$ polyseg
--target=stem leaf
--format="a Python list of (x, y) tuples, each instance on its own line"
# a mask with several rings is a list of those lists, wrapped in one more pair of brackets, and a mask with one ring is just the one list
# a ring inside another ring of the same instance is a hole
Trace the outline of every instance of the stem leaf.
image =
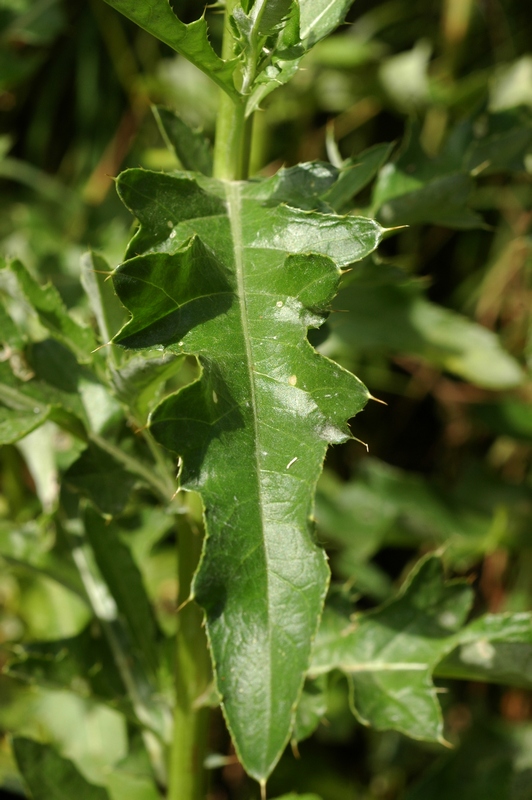
[(354, 690), (354, 710), (359, 720), (380, 730), (395, 729), (417, 739), (443, 741), (443, 720), (432, 676), (493, 682), (529, 689), (532, 685), (532, 615), (528, 612), (485, 615), (464, 626), (472, 599), (472, 589), (463, 581), (444, 582), (442, 565), (438, 556), (430, 555), (417, 565), (396, 597), (376, 610), (360, 614), (352, 614), (348, 605), (330, 604), (324, 613), (309, 674), (314, 677), (336, 669), (343, 671), (350, 679)]
[[(325, 557), (313, 540), (311, 517), (314, 490), (328, 443), (345, 441), (351, 436), (345, 422), (365, 405), (369, 392), (355, 377), (315, 352), (306, 338), (307, 328), (321, 326), (338, 286), (341, 268), (365, 256), (378, 245), (382, 228), (371, 220), (268, 205), (268, 195), (255, 199), (256, 184), (232, 183), (130, 170), (119, 180), (119, 191), (142, 224), (129, 250), (133, 256), (115, 271), (116, 292), (133, 316), (115, 339), (122, 346), (140, 348), (160, 345), (176, 352), (197, 354), (203, 371), (200, 379), (162, 402), (151, 415), (151, 430), (156, 439), (183, 458), (182, 487), (200, 492), (204, 503), (207, 533), (200, 567), (193, 584), (193, 595), (205, 610), (218, 691), (240, 757), (247, 771), (259, 780), (268, 777), (288, 740), (328, 581)], [(250, 724), (249, 707), (255, 712)]]
[(178, 19), (167, 0), (151, 0), (147, 2), (136, 0), (106, 0), (106, 2), (138, 25), (182, 55), (216, 82), (230, 96), (237, 96), (232, 77), (237, 61), (225, 61), (217, 55), (210, 44), (206, 20), (203, 16), (189, 24), (185, 24)]
[(81, 774), (70, 760), (64, 759), (51, 747), (26, 738), (16, 737), (13, 741), (13, 750), (17, 764), (30, 790), (34, 800), (71, 800), (75, 798), (79, 800), (111, 800), (106, 790), (88, 782)]
[(185, 169), (197, 171), (208, 176), (212, 175), (213, 165), (212, 147), (206, 137), (198, 130), (194, 130), (176, 113), (161, 106), (154, 106), (153, 111), (156, 121), (162, 136), (168, 146), (175, 154)]

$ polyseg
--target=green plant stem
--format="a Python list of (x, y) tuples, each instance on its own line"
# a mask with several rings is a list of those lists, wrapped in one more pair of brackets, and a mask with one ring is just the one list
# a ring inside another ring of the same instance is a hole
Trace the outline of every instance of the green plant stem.
[[(190, 598), (192, 580), (201, 553), (201, 539), (187, 524), (181, 523), (178, 530), (179, 600), (178, 626), (176, 638), (174, 731), (170, 755), (168, 800), (204, 800), (206, 792), (204, 763), (206, 752), (209, 717), (209, 709), (196, 707), (197, 699), (206, 692), (210, 678), (210, 660), (203, 625), (203, 612)], [(251, 119), (245, 119), (245, 97), (233, 99), (221, 90), (214, 153), (214, 177), (227, 181), (244, 180), (248, 177), (251, 146)], [(222, 55), (225, 60), (233, 57), (233, 38), (229, 20), (236, 0), (227, 0)]]
[(203, 625), (203, 615), (201, 610), (190, 598), (191, 582), (198, 563), (201, 549), (201, 537), (182, 521), (178, 531), (179, 595), (178, 627), (176, 637), (175, 683), (176, 699), (174, 714), (174, 731), (170, 757), (168, 800), (204, 800), (206, 794), (204, 761), (206, 754), (209, 714), (209, 708), (197, 708), (196, 701), (207, 689), (210, 679), (210, 661)]
[[(220, 90), (220, 94), (214, 152), (214, 177), (224, 180), (244, 180), (248, 177), (251, 146), (252, 117), (245, 118), (245, 103), (246, 97), (242, 96), (236, 99), (231, 98), (224, 92)], [(231, 59), (234, 55), (233, 48), (234, 40), (229, 20), (237, 0), (227, 0), (226, 5), (222, 54), (223, 59)]]

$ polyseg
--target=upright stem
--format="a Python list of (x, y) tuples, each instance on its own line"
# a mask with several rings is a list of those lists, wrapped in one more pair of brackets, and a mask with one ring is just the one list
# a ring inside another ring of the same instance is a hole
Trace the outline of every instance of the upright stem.
[[(185, 524), (180, 523), (178, 537), (179, 585), (179, 605), (184, 604), (179, 613), (176, 640), (175, 680), (176, 700), (174, 715), (174, 730), (170, 756), (168, 800), (204, 800), (206, 793), (204, 764), (208, 732), (209, 710), (196, 708), (196, 701), (206, 691), (210, 678), (210, 661), (203, 624), (203, 613), (193, 601), (189, 602), (192, 579), (199, 560), (202, 540)], [(251, 139), (251, 120), (245, 117), (245, 98), (232, 99), (221, 90), (214, 153), (214, 177), (229, 181), (244, 180), (248, 177)], [(236, 0), (226, 0), (225, 24), (222, 57), (227, 60), (234, 56), (233, 47), (234, 40), (229, 20)]]
[(178, 627), (176, 637), (175, 672), (175, 683), (176, 701), (174, 713), (174, 731), (170, 756), (168, 800), (205, 800), (206, 795), (204, 762), (206, 754), (209, 716), (209, 710), (205, 708), (198, 709), (194, 703), (207, 689), (210, 678), (210, 661), (204, 630), (202, 626), (203, 616), (201, 610), (193, 601), (187, 602), (190, 596), (191, 582), (198, 563), (201, 547), (201, 537), (193, 532), (186, 523), (180, 522), (178, 534), (179, 591), (178, 597), (179, 605), (185, 604), (178, 614)]
[[(224, 92), (220, 90), (220, 98), (218, 112), (214, 152), (214, 177), (224, 180), (244, 180), (248, 177), (251, 142), (252, 119), (245, 116), (245, 97), (234, 99), (230, 97)], [(222, 53), (223, 59), (230, 59), (234, 57), (233, 47), (234, 39), (230, 23), (230, 17), (237, 0), (226, 0), (226, 4)]]

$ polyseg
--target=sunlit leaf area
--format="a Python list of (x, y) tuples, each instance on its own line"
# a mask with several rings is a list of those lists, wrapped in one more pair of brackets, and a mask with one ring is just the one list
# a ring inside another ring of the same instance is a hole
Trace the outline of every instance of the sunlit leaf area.
[(229, 0), (204, 7), (198, 0), (0, 0), (0, 800), (532, 800), (532, 14), (528, 0)]

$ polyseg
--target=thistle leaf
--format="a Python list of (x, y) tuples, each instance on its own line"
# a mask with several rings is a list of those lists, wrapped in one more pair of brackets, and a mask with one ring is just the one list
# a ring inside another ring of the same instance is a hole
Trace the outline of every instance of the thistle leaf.
[(207, 22), (203, 16), (189, 24), (185, 24), (178, 19), (167, 0), (152, 0), (148, 3), (135, 0), (105, 0), (115, 9), (157, 38), (185, 57), (217, 83), (231, 96), (237, 96), (232, 76), (237, 61), (225, 61), (216, 54), (208, 38)]
[(315, 676), (338, 668), (349, 676), (354, 690), (354, 710), (360, 721), (381, 730), (396, 729), (416, 739), (443, 741), (443, 720), (432, 677), (435, 666), (455, 645), (455, 635), (463, 623), (472, 603), (472, 589), (463, 581), (444, 583), (442, 566), (439, 557), (430, 556), (419, 563), (396, 598), (372, 612), (350, 615), (343, 609), (327, 608), (317, 640), (310, 675)]
[[(383, 231), (373, 220), (268, 205), (268, 192), (256, 199), (257, 185), (130, 170), (119, 179), (119, 192), (142, 224), (128, 251), (132, 257), (115, 271), (115, 291), (133, 316), (114, 340), (125, 347), (163, 346), (175, 352), (197, 355), (203, 371), (200, 379), (162, 402), (151, 415), (151, 432), (163, 445), (183, 457), (182, 487), (202, 493), (207, 531), (203, 555), (192, 590), (205, 612), (218, 689), (239, 756), (248, 772), (259, 780), (269, 776), (291, 733), (295, 704), (300, 693), (328, 581), (325, 553), (313, 541), (311, 519), (314, 490), (328, 443), (345, 441), (351, 436), (345, 422), (363, 408), (369, 393), (357, 378), (314, 351), (306, 338), (307, 328), (321, 326), (337, 289), (341, 269), (375, 249)], [(278, 184), (270, 186), (280, 201)], [(255, 708), (251, 728), (248, 708)]]
[(51, 746), (42, 744), (27, 738), (17, 737), (13, 741), (13, 750), (17, 764), (31, 792), (31, 796), (36, 800), (64, 800), (75, 797), (79, 800), (110, 800), (108, 793), (104, 788), (90, 783), (83, 777), (72, 761), (62, 758)]
[(350, 615), (350, 609), (330, 604), (325, 611), (317, 638), (309, 677), (315, 677), (338, 668), (349, 677), (353, 690), (354, 712), (362, 722), (381, 730), (394, 729), (418, 739), (443, 741), (443, 720), (432, 676), (494, 682), (527, 688), (532, 685), (530, 665), (532, 642), (532, 615), (528, 613), (487, 614), (463, 626), (473, 598), (471, 587), (462, 580), (444, 582), (440, 557), (431, 555), (420, 561), (394, 599), (373, 611)]

